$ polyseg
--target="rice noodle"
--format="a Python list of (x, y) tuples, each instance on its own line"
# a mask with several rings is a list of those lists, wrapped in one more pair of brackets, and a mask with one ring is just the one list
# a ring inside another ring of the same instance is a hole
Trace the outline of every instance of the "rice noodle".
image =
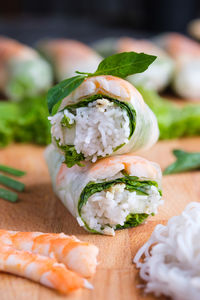
[[(133, 261), (140, 270), (140, 277), (147, 282), (144, 287), (146, 293), (152, 292), (157, 296), (163, 294), (177, 300), (200, 300), (200, 203), (192, 202), (185, 209), (180, 216), (178, 216), (171, 218), (166, 226), (160, 224), (155, 227), (155, 229), (150, 238), (138, 251)], [(142, 262), (140, 261), (144, 254), (144, 258)]]

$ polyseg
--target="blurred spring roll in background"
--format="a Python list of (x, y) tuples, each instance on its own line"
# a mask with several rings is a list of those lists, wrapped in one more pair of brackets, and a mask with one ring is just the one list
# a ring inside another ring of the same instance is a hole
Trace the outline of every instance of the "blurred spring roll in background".
[(84, 167), (74, 166), (71, 168), (67, 168), (66, 164), (63, 164), (63, 157), (52, 144), (46, 150), (45, 155), (52, 181), (54, 191), (73, 216), (77, 219), (78, 223), (90, 232), (110, 235), (114, 235), (116, 229), (121, 229), (136, 226), (143, 222), (149, 216), (156, 213), (158, 206), (162, 203), (161, 196), (161, 182), (162, 174), (159, 165), (137, 156), (130, 154), (105, 158), (93, 163), (87, 162)]
[(0, 37), (0, 91), (8, 97), (14, 100), (20, 100), (24, 97), (37, 95), (48, 90), (52, 84), (52, 79), (53, 77), (51, 68), (49, 64), (42, 58), (39, 55), (36, 51), (14, 40), (4, 37)]
[(66, 78), (74, 76), (77, 70), (87, 72), (94, 72), (103, 58), (99, 55), (92, 49), (86, 45), (78, 41), (73, 40), (61, 39), (56, 39), (54, 40), (47, 40), (39, 43), (38, 46), (39, 51), (50, 61), (53, 66), (55, 72), (56, 80), (58, 82)]
[(62, 100), (59, 110), (55, 115), (49, 117), (52, 127), (51, 126), (52, 141), (60, 152), (65, 155), (65, 163), (70, 167), (85, 160), (89, 160), (93, 162), (100, 158), (110, 155), (122, 154), (142, 149), (150, 148), (158, 139), (159, 133), (156, 117), (143, 100), (141, 95), (136, 88), (128, 82), (120, 78), (107, 75), (89, 77), (74, 91), (67, 97)]
[(138, 40), (131, 38), (125, 37), (117, 39), (105, 39), (94, 44), (94, 48), (100, 53), (105, 56), (109, 55), (113, 53), (117, 53), (133, 51), (138, 53), (142, 52), (153, 55), (157, 55), (157, 58), (148, 69), (144, 72), (140, 74), (131, 75), (126, 79), (132, 83), (137, 86), (142, 86), (148, 89), (152, 89), (157, 91), (161, 91), (167, 87), (171, 79), (173, 74), (174, 64), (172, 59), (160, 48), (154, 44), (150, 41), (146, 40)]
[(155, 41), (167, 51), (170, 56), (174, 59), (176, 67), (172, 86), (175, 92), (180, 96), (187, 99), (192, 100), (200, 100), (200, 44), (180, 34), (176, 33), (170, 33), (166, 34), (156, 37)]

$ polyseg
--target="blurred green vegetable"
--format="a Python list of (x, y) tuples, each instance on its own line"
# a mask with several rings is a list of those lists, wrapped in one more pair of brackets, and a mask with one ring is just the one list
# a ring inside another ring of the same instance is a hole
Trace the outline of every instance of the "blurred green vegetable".
[(157, 118), (160, 132), (160, 139), (169, 139), (178, 138), (184, 136), (189, 136), (200, 135), (200, 104), (187, 104), (183, 107), (178, 106), (172, 102), (159, 96), (155, 91), (146, 90), (140, 87), (138, 89), (142, 95), (145, 101), (149, 106), (155, 114)]
[(18, 103), (12, 102), (0, 102), (0, 147), (4, 147), (11, 142), (26, 142), (33, 143), (41, 145), (45, 145), (51, 142), (50, 133), (50, 125), (48, 119), (48, 110), (46, 102), (46, 98), (44, 95), (43, 97), (27, 98), (23, 100)]
[(200, 152), (192, 152), (194, 153), (187, 152), (180, 150), (173, 150), (173, 153), (177, 159), (176, 161), (165, 169), (163, 173), (164, 175), (178, 173), (193, 170), (199, 170), (200, 168)]

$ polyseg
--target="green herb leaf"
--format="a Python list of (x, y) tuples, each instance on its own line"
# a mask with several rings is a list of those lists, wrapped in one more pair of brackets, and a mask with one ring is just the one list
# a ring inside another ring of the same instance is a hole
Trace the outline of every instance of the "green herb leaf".
[(25, 186), (24, 184), (9, 177), (5, 176), (1, 174), (0, 175), (0, 182), (1, 184), (16, 190), (19, 191), (23, 191)]
[(4, 189), (0, 188), (0, 198), (6, 200), (10, 201), (11, 202), (16, 202), (18, 198), (18, 197), (17, 193), (9, 191), (9, 190)]
[(69, 94), (79, 86), (81, 85), (85, 78), (85, 76), (81, 75), (79, 75), (74, 77), (66, 79), (62, 81), (58, 84), (53, 87), (48, 91), (47, 98), (48, 108), (51, 115), (53, 108), (56, 104), (59, 105), (63, 98), (67, 97)]
[(20, 177), (26, 174), (26, 172), (16, 169), (3, 165), (0, 165), (0, 171), (2, 171), (15, 176)]
[(122, 52), (124, 53), (115, 54), (104, 59), (99, 65), (95, 73), (84, 73), (78, 72), (78, 74), (87, 74), (88, 76), (107, 75), (111, 75), (123, 78), (125, 78), (130, 75), (132, 75), (138, 73), (144, 72), (149, 66), (156, 58), (156, 56), (154, 56), (142, 53), (130, 52)]
[(193, 153), (187, 152), (180, 150), (173, 150), (173, 153), (177, 159), (176, 161), (165, 169), (163, 173), (164, 175), (178, 173), (187, 171), (200, 169), (200, 152)]

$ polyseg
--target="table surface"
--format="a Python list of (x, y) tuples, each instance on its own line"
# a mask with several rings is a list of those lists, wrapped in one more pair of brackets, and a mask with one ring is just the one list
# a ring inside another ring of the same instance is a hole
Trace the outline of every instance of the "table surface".
[[(0, 210), (1, 214), (0, 223), (0, 228), (25, 231), (62, 232), (75, 235), (81, 239), (90, 241), (100, 248), (99, 263), (96, 274), (90, 281), (94, 286), (94, 290), (80, 290), (68, 296), (62, 296), (51, 290), (31, 281), (11, 275), (0, 273), (0, 284), (1, 300), (17, 300), (62, 299), (89, 300), (93, 299), (102, 300), (113, 299), (118, 300), (141, 299), (155, 299), (152, 295), (146, 296), (136, 286), (140, 281), (138, 272), (132, 262), (132, 260), (137, 251), (148, 239), (156, 224), (161, 223), (165, 224), (170, 217), (180, 214), (187, 204), (191, 201), (200, 201), (200, 172), (197, 171), (173, 175), (164, 176), (163, 181), (163, 197), (165, 201), (164, 205), (159, 209), (159, 213), (153, 217), (145, 224), (135, 228), (118, 231), (115, 237), (103, 236), (89, 234), (77, 225), (76, 221), (53, 193), (50, 180), (45, 162), (43, 156), (43, 152), (44, 148), (31, 145), (20, 145), (14, 144), (4, 149), (0, 150), (0, 163), (26, 170), (28, 174), (21, 180), (26, 184), (26, 188), (25, 192), (20, 194), (20, 202), (13, 204), (0, 199)], [(200, 138), (186, 138), (184, 139), (169, 141), (159, 141), (150, 151), (139, 153), (146, 158), (159, 163), (163, 169), (175, 160), (170, 150), (177, 148), (192, 151), (200, 151)]]

